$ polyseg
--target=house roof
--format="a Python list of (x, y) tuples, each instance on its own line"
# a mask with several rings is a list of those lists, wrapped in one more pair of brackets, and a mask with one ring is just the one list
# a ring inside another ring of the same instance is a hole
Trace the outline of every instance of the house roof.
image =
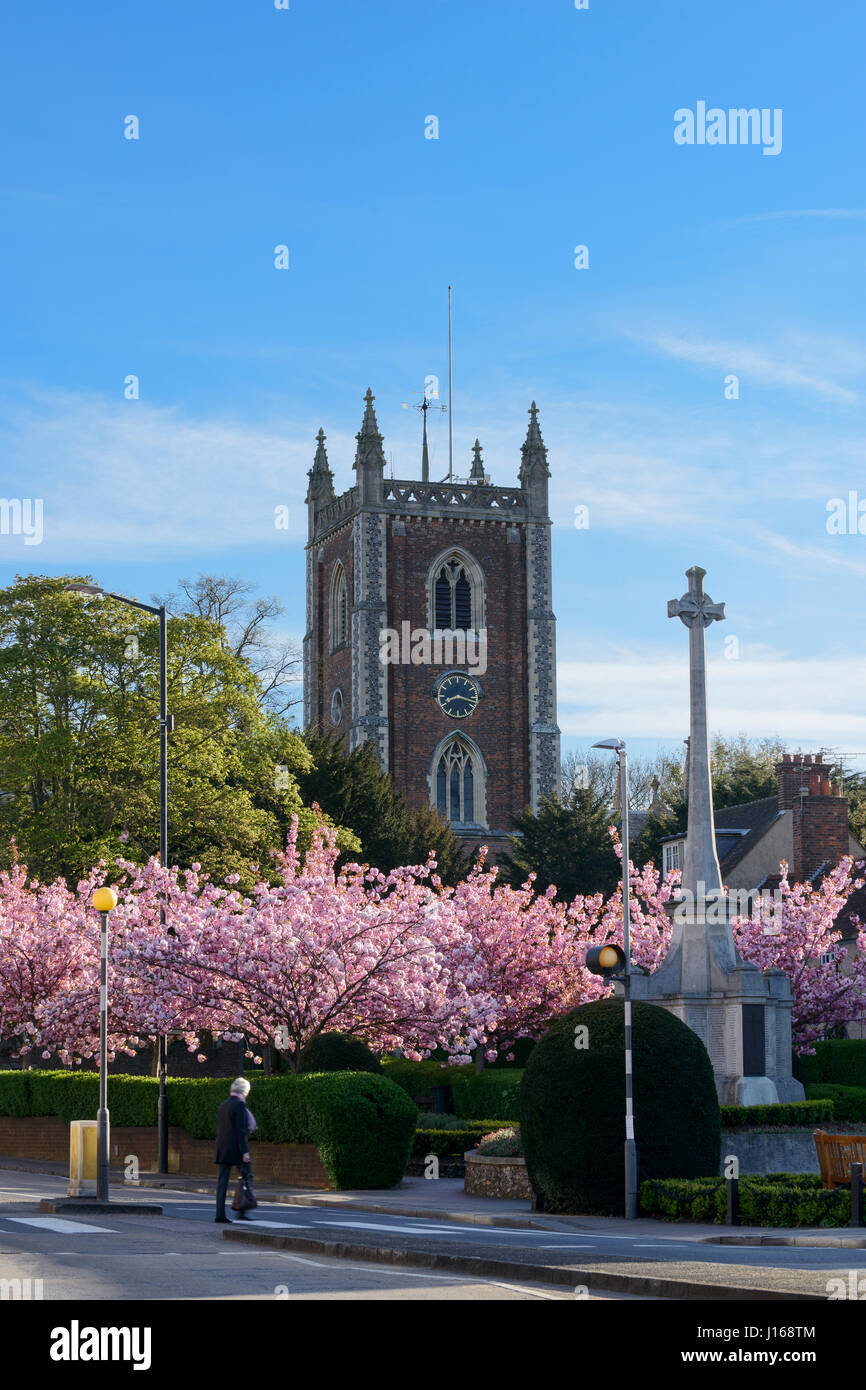
[[(718, 856), (723, 879), (763, 837), (778, 818), (785, 813), (779, 809), (778, 797), (774, 795), (763, 799), (715, 810), (714, 817)], [(853, 890), (835, 923), (841, 931), (843, 940), (856, 939), (859, 928), (849, 920), (853, 915), (866, 925), (866, 884), (861, 888)], [(782, 879), (777, 872), (765, 876), (756, 886), (756, 891), (773, 891), (779, 887)], [(823, 862), (808, 881), (817, 887), (829, 866)], [(685, 839), (685, 831), (664, 838), (663, 842)]]
[(721, 869), (724, 875), (737, 865), (783, 813), (778, 807), (778, 799), (776, 795), (755, 801), (719, 809), (714, 814), (717, 844)]
[[(720, 866), (723, 875), (736, 866), (762, 837), (783, 812), (779, 810), (777, 796), (772, 796), (755, 801), (717, 809), (714, 814), (717, 848)], [(663, 842), (685, 839), (684, 831), (664, 838)]]

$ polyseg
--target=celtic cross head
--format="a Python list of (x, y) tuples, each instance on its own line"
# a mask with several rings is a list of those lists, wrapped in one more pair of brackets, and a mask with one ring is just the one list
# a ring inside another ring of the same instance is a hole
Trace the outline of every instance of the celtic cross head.
[(689, 583), (689, 589), (681, 598), (668, 601), (668, 617), (679, 617), (688, 628), (698, 625), (705, 628), (714, 620), (724, 620), (726, 616), (724, 603), (714, 603), (703, 590), (703, 580), (706, 570), (694, 565), (686, 573)]

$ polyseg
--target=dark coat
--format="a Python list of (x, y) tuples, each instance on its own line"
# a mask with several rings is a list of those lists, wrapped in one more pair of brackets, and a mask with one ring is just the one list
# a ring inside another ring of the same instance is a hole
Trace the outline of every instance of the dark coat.
[(236, 1096), (232, 1096), (220, 1105), (218, 1113), (215, 1162), (219, 1164), (241, 1164), (244, 1154), (248, 1152), (249, 1141), (247, 1111), (244, 1100)]

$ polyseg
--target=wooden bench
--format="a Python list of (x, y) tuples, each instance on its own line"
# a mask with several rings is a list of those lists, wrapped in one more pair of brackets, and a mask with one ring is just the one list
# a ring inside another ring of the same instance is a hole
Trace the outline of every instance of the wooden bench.
[(841, 1185), (849, 1186), (850, 1182), (850, 1166), (855, 1162), (862, 1164), (866, 1176), (866, 1135), (856, 1135), (834, 1134), (818, 1130), (813, 1135), (819, 1163), (823, 1187), (828, 1190)]

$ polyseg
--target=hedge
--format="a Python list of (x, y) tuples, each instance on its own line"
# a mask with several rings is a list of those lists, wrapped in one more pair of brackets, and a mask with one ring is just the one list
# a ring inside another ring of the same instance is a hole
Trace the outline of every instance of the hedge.
[(429, 1093), (431, 1086), (447, 1086), (451, 1088), (453, 1100), (453, 1113), (465, 1119), (493, 1118), (498, 1122), (505, 1120), (520, 1121), (520, 1087), (523, 1071), (517, 1068), (476, 1072), (470, 1067), (443, 1066), (434, 1061), (415, 1063), (386, 1058), (383, 1061), (383, 1075), (403, 1088), (412, 1099), (423, 1098)]
[(834, 1107), (832, 1098), (822, 1099), (818, 1097), (830, 1096), (826, 1087), (804, 1101), (745, 1106), (731, 1105), (720, 1105), (722, 1128), (757, 1126), (811, 1126), (834, 1120)]
[(820, 1041), (815, 1043), (815, 1056), (799, 1056), (797, 1070), (805, 1086), (811, 1083), (832, 1084), (857, 1087), (866, 1087), (866, 1040), (845, 1039)]
[(810, 1083), (807, 1088), (808, 1099), (826, 1098), (824, 1103), (832, 1106), (833, 1118), (839, 1122), (866, 1123), (866, 1086), (851, 1086), (828, 1084)]
[[(773, 1173), (741, 1177), (739, 1183), (740, 1224), (744, 1225), (772, 1227), (832, 1227), (847, 1226), (850, 1215), (850, 1193), (847, 1187), (824, 1191), (819, 1176), (814, 1174)], [(726, 1184), (717, 1178), (646, 1180), (639, 1187), (639, 1207), (644, 1214), (664, 1220), (724, 1223), (726, 1212)]]
[(428, 1155), (446, 1156), (461, 1156), (474, 1147), (483, 1136), (500, 1128), (501, 1121), (493, 1119), (467, 1121), (464, 1127), (456, 1129), (426, 1128), (422, 1117), (415, 1135), (412, 1146), (412, 1155), (416, 1157), (424, 1157)]
[(380, 1076), (369, 1073), (341, 1072), (303, 1075), (297, 1079), (304, 1098), (309, 1139), (317, 1146), (323, 1165), (338, 1188), (383, 1188), (397, 1185), (404, 1176), (418, 1114), (416, 1106), (397, 1086)]
[[(99, 1101), (99, 1082), (98, 1073), (32, 1070), (34, 1071), (0, 1071), (0, 1115), (21, 1116), (58, 1116), (65, 1122), (96, 1117)], [(109, 1079), (109, 1098), (112, 1123), (117, 1126), (155, 1126), (157, 1117), (158, 1082), (155, 1078), (111, 1075)], [(185, 1083), (173, 1081), (173, 1087)]]
[[(254, 1139), (263, 1142), (315, 1143), (330, 1178), (338, 1188), (391, 1186), (402, 1180), (419, 1111), (402, 1089), (383, 1077), (363, 1072), (293, 1074), (255, 1080), (248, 1102), (258, 1124)], [(17, 1071), (0, 1073), (0, 1115), (21, 1116), (55, 1115), (66, 1121), (95, 1118), (98, 1106), (98, 1074), (92, 1073)], [(227, 1079), (167, 1078), (168, 1124), (179, 1126), (196, 1138), (214, 1140), (218, 1108), (230, 1093)], [(158, 1082), (155, 1078), (111, 1075), (107, 1089), (112, 1126), (154, 1127), (157, 1122)]]

